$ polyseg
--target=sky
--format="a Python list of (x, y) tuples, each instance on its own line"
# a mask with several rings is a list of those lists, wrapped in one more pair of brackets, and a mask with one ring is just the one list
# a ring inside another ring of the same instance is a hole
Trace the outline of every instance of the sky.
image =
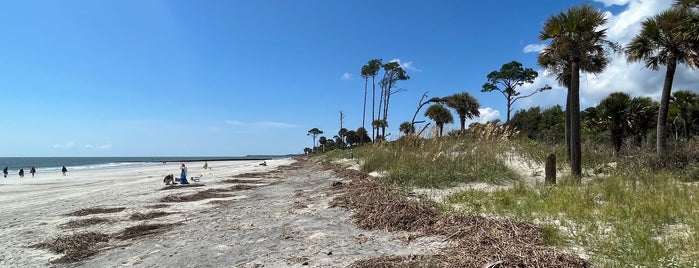
[[(604, 11), (608, 19), (608, 38), (624, 46), (637, 33), (643, 20), (670, 6), (672, 0), (606, 0), (584, 1), (562, 0), (444, 1), (296, 0), (173, 1), (109, 0), (31, 1), (0, 1), (0, 157), (57, 156), (240, 156), (252, 154), (293, 154), (313, 145), (307, 130), (318, 128), (330, 139), (340, 129), (340, 110), (344, 113), (343, 128), (354, 129), (362, 126), (364, 83), (359, 71), (370, 59), (379, 58), (386, 62), (397, 60), (411, 78), (396, 85), (404, 91), (392, 96), (389, 113), (388, 140), (399, 138), (399, 123), (411, 120), (421, 96), (442, 97), (465, 91), (477, 98), (481, 105), (479, 122), (506, 118), (505, 99), (499, 92), (482, 93), (481, 89), (489, 73), (514, 60), (540, 73), (534, 83), (520, 88), (524, 93), (548, 84), (554, 89), (515, 103), (514, 110), (565, 104), (565, 90), (536, 63), (537, 54), (547, 43), (537, 39), (546, 19), (573, 6), (588, 3)], [(615, 54), (605, 73), (581, 76), (581, 108), (593, 106), (612, 92), (623, 91), (635, 96), (650, 96), (658, 101), (665, 71), (646, 70), (642, 63), (627, 64), (624, 55)], [(680, 65), (676, 75), (673, 90), (699, 90), (699, 76), (695, 70)], [(417, 119), (425, 119), (422, 110)], [(371, 115), (369, 98), (367, 114)]]

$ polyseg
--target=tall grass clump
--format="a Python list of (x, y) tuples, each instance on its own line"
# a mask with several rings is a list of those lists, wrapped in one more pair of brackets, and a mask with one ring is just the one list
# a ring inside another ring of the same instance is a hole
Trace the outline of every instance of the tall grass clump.
[(362, 170), (366, 172), (375, 172), (383, 173), (383, 180), (388, 183), (408, 187), (446, 187), (469, 182), (481, 182), (500, 183), (507, 180), (514, 180), (519, 179), (517, 173), (507, 167), (502, 156), (509, 146), (509, 142), (493, 130), (481, 133), (482, 136), (466, 135), (457, 135), (438, 138), (426, 139), (414, 136), (404, 136), (393, 142), (385, 142), (376, 144), (356, 154), (363, 159)]
[(445, 199), (445, 204), (441, 207), (465, 213), (473, 213), (511, 217), (536, 222), (548, 228), (557, 228), (560, 233), (551, 230), (547, 230), (547, 243), (558, 244), (563, 240), (579, 253), (587, 254), (593, 262), (603, 267), (696, 267), (699, 263), (699, 214), (694, 212), (699, 205), (699, 199), (696, 195), (699, 189), (697, 185), (677, 181), (671, 173), (658, 173), (640, 172), (635, 180), (616, 174), (600, 180), (595, 180), (582, 185), (566, 184), (551, 186), (544, 185), (530, 186), (519, 185), (508, 189), (489, 193), (470, 191), (455, 194)]

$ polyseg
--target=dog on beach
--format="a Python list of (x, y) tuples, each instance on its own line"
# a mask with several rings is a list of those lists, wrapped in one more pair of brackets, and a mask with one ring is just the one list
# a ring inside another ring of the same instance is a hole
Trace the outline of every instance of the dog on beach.
[(167, 185), (173, 184), (173, 185), (175, 184), (174, 179), (174, 175), (172, 174), (168, 174), (170, 175), (165, 176), (163, 180), (163, 182)]

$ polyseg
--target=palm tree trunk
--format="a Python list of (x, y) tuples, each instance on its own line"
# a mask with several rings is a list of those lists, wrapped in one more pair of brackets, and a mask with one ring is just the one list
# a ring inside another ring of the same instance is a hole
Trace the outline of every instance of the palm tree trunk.
[(460, 122), (461, 128), (460, 127), (461, 133), (462, 134), (466, 133), (465, 132), (465, 124), (466, 116), (464, 115), (459, 115)]
[(565, 141), (567, 161), (570, 163), (571, 159), (571, 127), (570, 123), (571, 121), (570, 117), (571, 97), (570, 90), (570, 86), (566, 87), (566, 88), (568, 92), (567, 93), (565, 117)]
[(657, 154), (663, 164), (667, 164), (667, 138), (666, 133), (669, 105), (670, 96), (677, 62), (675, 58), (669, 60), (668, 64), (660, 102), (658, 115), (657, 128), (657, 142), (656, 146)]
[(374, 141), (376, 137), (375, 134), (375, 128), (373, 125), (374, 120), (376, 120), (375, 115), (375, 75), (372, 75), (372, 142)]
[(365, 77), (365, 88), (364, 95), (363, 110), (362, 127), (365, 128), (366, 109), (366, 107), (367, 92), (368, 82), (368, 77)]
[(571, 168), (571, 174), (575, 181), (579, 183), (582, 177), (581, 158), (581, 133), (580, 114), (579, 91), (579, 62), (574, 59), (571, 64), (571, 86), (569, 94), (570, 96), (570, 105), (569, 109), (570, 117), (570, 132)]

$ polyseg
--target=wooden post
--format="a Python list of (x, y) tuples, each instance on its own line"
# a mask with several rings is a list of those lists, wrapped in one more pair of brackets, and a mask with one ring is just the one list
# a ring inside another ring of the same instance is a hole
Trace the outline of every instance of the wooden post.
[(555, 154), (551, 154), (547, 157), (545, 165), (545, 183), (548, 184), (556, 184), (556, 158)]

